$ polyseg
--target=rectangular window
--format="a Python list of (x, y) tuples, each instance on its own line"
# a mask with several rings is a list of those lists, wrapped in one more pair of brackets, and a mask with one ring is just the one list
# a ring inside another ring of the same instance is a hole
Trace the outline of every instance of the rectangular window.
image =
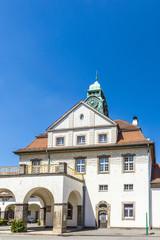
[(57, 140), (57, 145), (64, 145), (64, 137), (58, 137)]
[(99, 141), (100, 143), (104, 143), (107, 142), (107, 135), (105, 134), (100, 134), (99, 137)]
[(86, 143), (85, 142), (85, 136), (78, 136), (77, 139), (77, 143), (80, 144)]
[(133, 184), (124, 184), (124, 191), (129, 191), (133, 190)]
[(31, 160), (32, 162), (32, 164), (31, 173), (35, 174), (33, 173), (40, 173), (41, 169), (40, 162), (41, 164), (41, 160), (35, 160), (37, 159), (33, 160), (35, 159)]
[(106, 156), (106, 158), (99, 158), (99, 170), (100, 174), (102, 172), (108, 172), (109, 170), (109, 160)]
[(125, 172), (130, 171), (134, 171), (134, 160), (133, 156), (125, 156), (124, 159), (124, 170)]
[(32, 163), (33, 166), (39, 166), (40, 164), (40, 160), (33, 160)]
[(85, 173), (85, 159), (77, 159), (76, 162), (76, 171), (81, 173)]
[(133, 204), (124, 204), (124, 208), (123, 211), (124, 209), (123, 215), (124, 213), (124, 219), (133, 219), (134, 216), (133, 215), (134, 207), (133, 209)]
[(99, 185), (99, 191), (104, 191), (102, 192), (107, 191), (108, 191), (108, 185)]

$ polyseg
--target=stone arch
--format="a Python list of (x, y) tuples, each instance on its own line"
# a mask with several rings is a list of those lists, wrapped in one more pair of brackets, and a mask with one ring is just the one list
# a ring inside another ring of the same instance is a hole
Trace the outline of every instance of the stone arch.
[[(70, 227), (74, 227), (81, 228), (82, 226), (82, 198), (79, 192), (75, 190), (73, 191), (71, 191), (68, 196), (68, 200), (67, 203), (68, 201), (67, 210), (67, 226)], [(72, 214), (68, 214), (70, 213), (71, 210), (72, 212)], [(71, 215), (71, 217), (68, 216)]]
[(7, 194), (13, 198), (15, 202), (16, 200), (16, 199), (15, 195), (12, 190), (11, 190), (7, 188), (0, 188), (0, 195), (1, 199), (3, 194), (5, 197), (5, 193), (7, 196)]
[(40, 212), (40, 218), (41, 226), (53, 226), (53, 221), (54, 203), (54, 197), (52, 193), (47, 188), (41, 187), (36, 187), (27, 192), (23, 200), (23, 204), (28, 204), (30, 198), (37, 198), (41, 205)]
[(9, 221), (13, 219), (14, 219), (15, 205), (13, 202), (12, 204), (8, 204), (5, 209), (5, 219), (9, 220)]
[(78, 205), (82, 205), (82, 197), (80, 193), (76, 190), (72, 190), (74, 191), (69, 192), (67, 196), (66, 195), (66, 199), (70, 199), (69, 198), (72, 193), (74, 193), (77, 199), (77, 203)]
[(38, 199), (39, 198), (40, 200), (41, 198), (43, 202), (46, 207), (48, 203), (49, 204), (52, 201), (54, 204), (54, 197), (50, 191), (51, 190), (49, 190), (46, 188), (41, 187), (37, 187), (32, 189), (25, 195), (23, 202), (24, 203), (28, 203), (28, 202), (30, 198), (30, 197), (34, 197)]
[(111, 207), (109, 203), (105, 201), (100, 201), (96, 206), (96, 225), (97, 229), (99, 226), (99, 213), (104, 211), (105, 213), (106, 211), (107, 216), (108, 220), (107, 218), (107, 228), (110, 228), (110, 215)]

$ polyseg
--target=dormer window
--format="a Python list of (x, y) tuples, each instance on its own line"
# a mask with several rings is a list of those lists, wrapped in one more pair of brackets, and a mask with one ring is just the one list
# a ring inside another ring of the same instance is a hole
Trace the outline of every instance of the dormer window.
[(57, 145), (64, 145), (64, 137), (58, 137), (57, 140)]
[(77, 139), (77, 143), (80, 144), (84, 144), (85, 142), (85, 136), (78, 136)]
[(99, 143), (106, 143), (107, 141), (107, 134), (99, 134)]

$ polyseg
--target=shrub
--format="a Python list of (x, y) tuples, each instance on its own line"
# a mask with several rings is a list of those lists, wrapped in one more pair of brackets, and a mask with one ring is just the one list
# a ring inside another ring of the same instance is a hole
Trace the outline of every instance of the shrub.
[(16, 220), (18, 221), (12, 220), (11, 223), (11, 232), (23, 232), (25, 228), (25, 224), (24, 224), (23, 220)]
[(0, 218), (0, 225), (7, 225), (8, 220), (4, 219), (5, 218)]
[(37, 225), (40, 226), (40, 219), (37, 219)]

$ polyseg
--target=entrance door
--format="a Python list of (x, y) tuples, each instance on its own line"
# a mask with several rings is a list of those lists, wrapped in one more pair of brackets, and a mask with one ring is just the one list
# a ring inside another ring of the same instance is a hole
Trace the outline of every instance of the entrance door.
[(102, 228), (107, 228), (107, 212), (106, 211), (102, 211), (100, 212), (99, 213), (99, 227)]

